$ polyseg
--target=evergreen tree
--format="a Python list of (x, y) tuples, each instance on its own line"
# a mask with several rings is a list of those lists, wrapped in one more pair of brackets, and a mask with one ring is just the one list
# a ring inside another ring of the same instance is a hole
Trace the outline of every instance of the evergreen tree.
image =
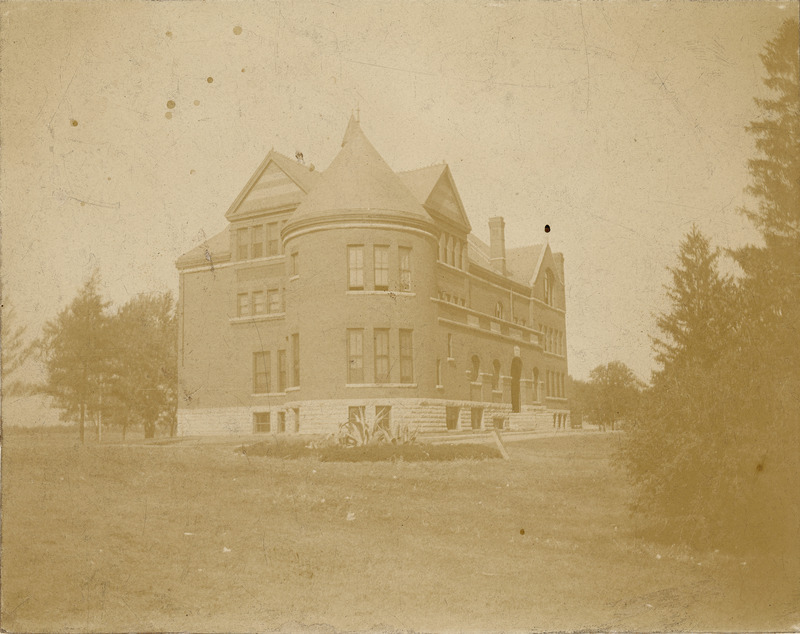
[(643, 406), (629, 426), (621, 456), (638, 488), (638, 508), (664, 524), (666, 528), (685, 535), (706, 536), (713, 533), (720, 518), (709, 498), (721, 495), (729, 473), (725, 448), (731, 440), (730, 434), (735, 428), (732, 409), (725, 403), (729, 395), (719, 361), (735, 337), (736, 291), (731, 280), (720, 275), (717, 262), (719, 254), (696, 227), (692, 228), (680, 245), (678, 265), (670, 269), (673, 282), (666, 288), (670, 309), (657, 317), (657, 324), (662, 336), (654, 339), (654, 346), (661, 368), (653, 374), (651, 388), (646, 392)]
[(749, 525), (759, 530), (751, 537), (779, 544), (800, 544), (800, 502), (795, 496), (787, 498), (787, 492), (795, 489), (800, 478), (800, 363), (800, 149), (800, 64), (798, 56), (798, 20), (790, 19), (784, 22), (775, 38), (768, 43), (761, 57), (766, 73), (765, 84), (770, 90), (770, 98), (756, 100), (762, 116), (747, 127), (754, 137), (757, 156), (748, 162), (752, 181), (747, 191), (755, 198), (755, 207), (742, 210), (761, 233), (764, 245), (741, 248), (733, 254), (745, 273), (741, 284), (743, 317), (738, 346), (731, 352), (730, 366), (738, 369), (730, 382), (752, 397), (740, 401), (741, 435), (746, 444), (741, 453), (743, 472), (758, 476), (747, 478), (746, 498), (750, 514)]
[(105, 312), (107, 306), (98, 293), (99, 277), (95, 272), (82, 288), (77, 297), (52, 320), (45, 324), (42, 337), (35, 343), (44, 361), (47, 373), (45, 383), (40, 390), (52, 397), (56, 406), (62, 409), (61, 419), (79, 422), (80, 442), (84, 442), (86, 418), (94, 416), (99, 410), (101, 389), (108, 372), (111, 349), (108, 327), (108, 318)]
[(720, 276), (718, 269), (719, 250), (711, 248), (710, 242), (694, 225), (679, 246), (678, 266), (669, 269), (672, 277), (671, 283), (665, 290), (670, 303), (670, 310), (658, 316), (656, 324), (663, 336), (654, 338), (656, 360), (661, 366), (661, 371), (656, 378), (694, 366), (708, 367), (714, 364), (717, 358), (717, 351), (723, 348), (733, 326), (734, 298), (732, 279)]

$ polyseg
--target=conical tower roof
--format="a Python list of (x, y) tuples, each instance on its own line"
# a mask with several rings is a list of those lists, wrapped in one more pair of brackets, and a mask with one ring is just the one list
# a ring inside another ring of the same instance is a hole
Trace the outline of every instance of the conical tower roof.
[(406, 218), (415, 223), (431, 221), (430, 216), (402, 181), (392, 170), (367, 139), (355, 117), (351, 117), (342, 142), (342, 149), (305, 199), (297, 208), (289, 221), (289, 225), (320, 218), (327, 218), (360, 216), (371, 218), (390, 216), (396, 219)]

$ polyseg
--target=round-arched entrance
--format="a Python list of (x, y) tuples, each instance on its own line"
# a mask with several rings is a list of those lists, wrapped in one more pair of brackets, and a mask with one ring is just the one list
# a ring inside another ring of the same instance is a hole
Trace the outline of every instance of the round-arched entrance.
[(514, 357), (511, 364), (511, 389), (512, 411), (515, 413), (520, 412), (520, 382), (522, 371), (522, 364), (519, 357)]

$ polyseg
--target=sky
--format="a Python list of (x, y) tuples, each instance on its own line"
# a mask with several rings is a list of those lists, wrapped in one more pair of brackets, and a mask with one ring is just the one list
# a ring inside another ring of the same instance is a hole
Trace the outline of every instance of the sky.
[(101, 293), (117, 307), (139, 292), (178, 290), (177, 257), (227, 226), (223, 215), (271, 147), (325, 169), (337, 152), (350, 114), (358, 107), (365, 135), (396, 171), (447, 161), (476, 234), (488, 240), (488, 217), (504, 215), (508, 248), (548, 241), (565, 256), (569, 374), (584, 380), (596, 365), (620, 359), (646, 381), (654, 367), (650, 341), (657, 313), (666, 309), (664, 289), (682, 237), (694, 223), (722, 248), (758, 241), (758, 235), (736, 209), (746, 204), (747, 162), (755, 148), (744, 126), (759, 115), (753, 97), (767, 96), (759, 54), (784, 19), (798, 15), (798, 2), (362, 2), (214, 2), (0, 3), (0, 185), (3, 294), (32, 337), (69, 302), (96, 267), (102, 276)]

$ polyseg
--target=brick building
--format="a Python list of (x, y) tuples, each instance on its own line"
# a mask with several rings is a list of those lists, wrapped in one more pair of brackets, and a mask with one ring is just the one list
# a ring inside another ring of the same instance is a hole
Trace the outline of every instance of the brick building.
[(179, 434), (330, 433), (355, 414), (418, 426), (421, 431), (465, 430), (500, 425), (510, 429), (565, 426), (569, 422), (565, 389), (567, 370), (563, 257), (545, 244), (506, 250), (503, 218), (491, 218), (489, 245), (474, 236), (448, 166), (444, 163), (395, 174), (367, 139), (355, 117), (350, 120), (338, 155), (323, 173), (271, 150), (227, 212), (228, 228), (179, 258)]

